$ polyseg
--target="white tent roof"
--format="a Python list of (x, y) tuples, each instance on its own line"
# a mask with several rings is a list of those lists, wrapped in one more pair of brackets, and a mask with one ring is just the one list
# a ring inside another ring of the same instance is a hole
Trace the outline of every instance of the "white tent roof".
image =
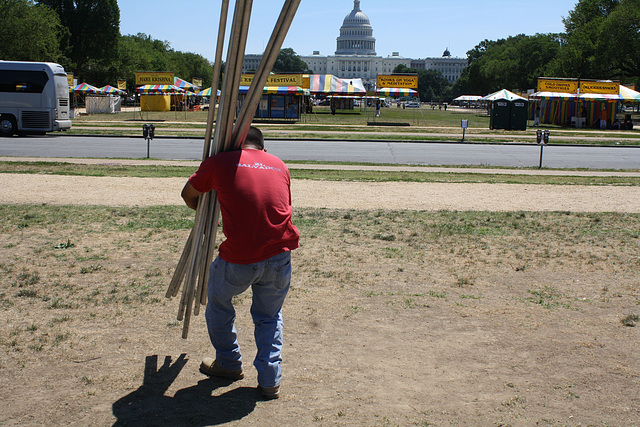
[(501, 90), (493, 93), (482, 98), (482, 100), (488, 101), (503, 100), (513, 101), (514, 100), (525, 100), (527, 99), (505, 89)]
[(482, 99), (483, 98), (482, 96), (470, 95), (463, 95), (458, 97), (453, 101), (478, 101)]
[(640, 102), (640, 92), (638, 92), (627, 87), (623, 85), (620, 85), (619, 89), (619, 93), (620, 97), (624, 99), (626, 101), (633, 101)]

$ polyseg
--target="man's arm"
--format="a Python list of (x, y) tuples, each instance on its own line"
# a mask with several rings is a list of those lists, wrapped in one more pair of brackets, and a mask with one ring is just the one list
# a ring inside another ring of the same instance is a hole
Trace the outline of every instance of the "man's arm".
[(198, 203), (198, 198), (202, 193), (197, 190), (187, 181), (181, 193), (181, 197), (182, 197), (186, 205), (192, 209), (196, 211)]

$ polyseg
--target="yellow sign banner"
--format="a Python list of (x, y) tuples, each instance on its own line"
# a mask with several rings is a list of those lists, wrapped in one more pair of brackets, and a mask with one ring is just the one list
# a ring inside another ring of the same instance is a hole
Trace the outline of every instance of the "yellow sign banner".
[(121, 90), (125, 90), (126, 92), (126, 79), (118, 79), (117, 82), (117, 88)]
[[(264, 86), (294, 86), (303, 87), (303, 78), (302, 74), (283, 74), (281, 75), (275, 74), (269, 76)], [(254, 74), (242, 74), (240, 84), (242, 86), (249, 86), (254, 78)]]
[(609, 82), (587, 81), (580, 81), (580, 93), (583, 94), (587, 93), (598, 94), (606, 94), (619, 95), (619, 82)]
[(135, 75), (136, 86), (145, 85), (174, 85), (174, 72), (136, 72)]
[(72, 73), (67, 72), (68, 85), (71, 87), (74, 87), (74, 74)]
[(403, 88), (418, 89), (418, 76), (400, 75), (377, 75), (377, 89), (386, 88)]
[(552, 92), (569, 93), (573, 94), (577, 93), (579, 84), (577, 80), (548, 79), (547, 79), (538, 79), (538, 84), (537, 91), (542, 92)]
[(203, 79), (201, 78), (195, 78), (195, 76), (192, 80), (193, 85), (197, 86), (201, 88), (203, 87)]

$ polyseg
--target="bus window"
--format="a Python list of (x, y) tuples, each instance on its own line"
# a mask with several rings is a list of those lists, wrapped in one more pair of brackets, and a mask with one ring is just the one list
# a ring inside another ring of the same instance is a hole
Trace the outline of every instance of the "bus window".
[(49, 79), (45, 71), (27, 71), (5, 70), (0, 70), (0, 92), (15, 92), (38, 93), (42, 93)]

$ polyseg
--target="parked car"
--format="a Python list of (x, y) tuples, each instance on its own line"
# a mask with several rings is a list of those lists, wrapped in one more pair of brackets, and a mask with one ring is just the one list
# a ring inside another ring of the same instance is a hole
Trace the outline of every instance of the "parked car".
[(420, 106), (418, 102), (414, 101), (411, 101), (406, 103), (406, 108), (419, 108)]

